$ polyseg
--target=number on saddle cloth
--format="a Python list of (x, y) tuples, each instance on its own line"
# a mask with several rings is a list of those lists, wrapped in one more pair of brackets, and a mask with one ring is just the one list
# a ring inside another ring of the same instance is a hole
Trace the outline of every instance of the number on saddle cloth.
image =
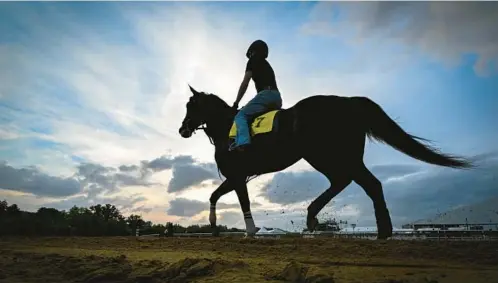
[[(252, 137), (259, 134), (268, 133), (275, 129), (274, 124), (276, 113), (281, 110), (271, 110), (273, 111), (266, 112), (255, 117), (249, 121), (250, 127), (250, 133)], [(232, 126), (229, 133), (229, 138), (234, 139), (236, 136), (237, 130), (235, 122), (233, 122)]]

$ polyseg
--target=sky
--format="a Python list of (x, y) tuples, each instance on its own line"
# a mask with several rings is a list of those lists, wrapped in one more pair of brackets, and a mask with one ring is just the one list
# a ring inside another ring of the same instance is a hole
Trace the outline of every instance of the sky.
[[(245, 51), (252, 41), (262, 38), (270, 45), (269, 59), (274, 69), (286, 109), (305, 97), (318, 94), (367, 97), (375, 101), (408, 132), (431, 140), (445, 152), (471, 157), (479, 163), (479, 168), (465, 171), (441, 168), (416, 161), (384, 145), (367, 142), (364, 162), (383, 183), (387, 203), (396, 226), (453, 208), (498, 196), (498, 134), (496, 127), (498, 116), (498, 4), (493, 2), (205, 2), (47, 2), (29, 3), (0, 3), (0, 198), (19, 205), (22, 210), (34, 211), (43, 206), (61, 209), (104, 203), (113, 203), (126, 215), (134, 213), (156, 223), (207, 224), (209, 195), (221, 182), (214, 161), (214, 149), (201, 131), (189, 139), (182, 139), (178, 132), (189, 96), (188, 83), (198, 90), (216, 94), (232, 105), (246, 65)], [(261, 176), (248, 184), (255, 225), (293, 230), (303, 228), (307, 205), (330, 185), (328, 181), (303, 160), (283, 171)], [(353, 182), (320, 213), (319, 218), (335, 217), (362, 226), (375, 225), (372, 203), (361, 189)], [(219, 224), (244, 228), (243, 217), (234, 192), (221, 198), (218, 206)], [(256, 94), (252, 81), (240, 106)]]

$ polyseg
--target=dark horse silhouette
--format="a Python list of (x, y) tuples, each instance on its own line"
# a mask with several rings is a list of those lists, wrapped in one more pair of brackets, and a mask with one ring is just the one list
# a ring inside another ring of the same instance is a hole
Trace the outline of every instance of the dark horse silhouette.
[(210, 223), (216, 235), (216, 221), (215, 206), (220, 197), (235, 189), (246, 221), (246, 233), (253, 236), (257, 231), (254, 225), (247, 225), (248, 218), (253, 224), (247, 188), (247, 178), (267, 173), (280, 171), (292, 165), (303, 158), (314, 168), (326, 176), (331, 184), (328, 188), (309, 205), (306, 224), (309, 231), (313, 231), (318, 223), (316, 216), (329, 201), (353, 181), (362, 187), (373, 203), (378, 231), (377, 239), (385, 239), (392, 236), (392, 225), (390, 215), (384, 198), (382, 184), (366, 167), (363, 161), (365, 137), (383, 142), (416, 159), (432, 164), (455, 168), (469, 168), (474, 167), (471, 162), (461, 157), (441, 153), (436, 149), (420, 142), (428, 140), (408, 134), (388, 116), (378, 104), (365, 97), (342, 97), (331, 95), (318, 95), (305, 98), (288, 109), (281, 109), (275, 117), (277, 130), (270, 133), (253, 137), (251, 146), (244, 152), (228, 152), (229, 140), (228, 136), (236, 111), (216, 95), (197, 91), (190, 87), (193, 94), (186, 105), (187, 112), (179, 131), (181, 137), (188, 138), (198, 129), (203, 129), (215, 148), (215, 159), (219, 170), (227, 179), (211, 194)]

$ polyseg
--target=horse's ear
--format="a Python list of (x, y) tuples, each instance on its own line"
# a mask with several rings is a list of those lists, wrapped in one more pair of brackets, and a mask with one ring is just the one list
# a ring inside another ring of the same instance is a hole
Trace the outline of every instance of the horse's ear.
[(194, 88), (189, 85), (190, 90), (193, 94), (195, 96), (199, 95), (199, 94)]

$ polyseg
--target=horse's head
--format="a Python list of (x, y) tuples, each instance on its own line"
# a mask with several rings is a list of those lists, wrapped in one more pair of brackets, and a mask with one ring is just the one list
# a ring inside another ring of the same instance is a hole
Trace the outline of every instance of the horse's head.
[(207, 112), (205, 108), (208, 94), (203, 93), (197, 91), (189, 85), (190, 90), (193, 94), (190, 98), (186, 105), (187, 111), (185, 117), (179, 130), (180, 135), (184, 138), (188, 138), (192, 136), (193, 132), (201, 127), (201, 125), (205, 124), (207, 119)]

